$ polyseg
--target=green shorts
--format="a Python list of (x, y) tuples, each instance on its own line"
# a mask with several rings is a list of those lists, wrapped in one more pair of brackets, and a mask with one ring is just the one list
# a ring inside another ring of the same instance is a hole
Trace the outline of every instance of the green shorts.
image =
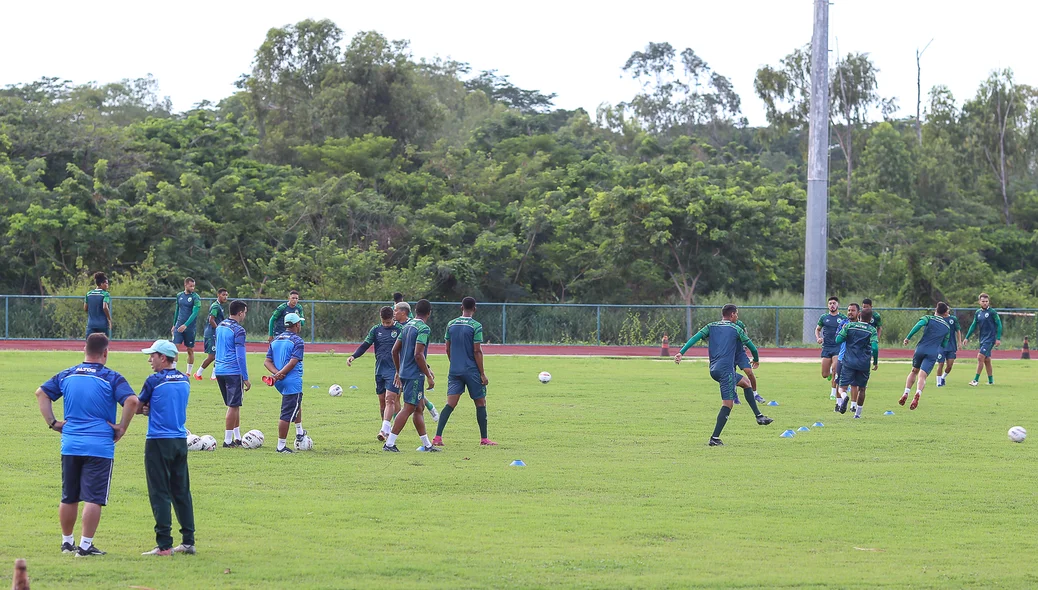
[(710, 372), (711, 377), (718, 383), (722, 400), (727, 401), (735, 400), (737, 396), (736, 390), (739, 379), (733, 368), (725, 371)]
[(404, 403), (417, 406), (423, 404), (424, 396), (424, 390), (425, 380), (423, 376), (417, 379), (402, 379), (402, 391)]
[(205, 336), (204, 341), (204, 353), (210, 355), (216, 355), (216, 340), (215, 335), (211, 336)]

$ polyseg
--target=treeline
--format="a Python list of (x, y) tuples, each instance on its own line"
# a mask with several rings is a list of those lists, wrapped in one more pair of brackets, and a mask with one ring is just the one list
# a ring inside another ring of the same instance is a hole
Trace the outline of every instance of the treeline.
[[(95, 269), (114, 273), (113, 294), (170, 295), (188, 274), (207, 292), (224, 285), (236, 296), (281, 296), (289, 288), (301, 288), (306, 298), (382, 300), (394, 290), (444, 300), (471, 294), (482, 300), (629, 303), (694, 303), (699, 295), (725, 293), (738, 298), (801, 290), (802, 280), (808, 48), (801, 48), (756, 75), (754, 90), (767, 106), (768, 127), (748, 127), (732, 83), (692, 51), (656, 42), (633, 54), (621, 69), (642, 83), (642, 91), (625, 103), (601, 106), (595, 114), (553, 108), (553, 94), (519, 88), (497, 71), (473, 72), (465, 62), (414, 59), (406, 44), (368, 31), (347, 42), (332, 21), (306, 21), (270, 31), (234, 95), (175, 114), (153, 78), (81, 85), (50, 78), (0, 89), (0, 291), (19, 293), (73, 293)], [(940, 85), (931, 90), (920, 121), (892, 118), (896, 103), (881, 96), (869, 56), (854, 54), (839, 58), (833, 69), (829, 284), (835, 292), (869, 295), (887, 305), (928, 305), (941, 298), (964, 304), (986, 289), (999, 306), (1035, 306), (1038, 222), (1038, 92), (1014, 81), (1010, 71), (996, 71), (961, 105)]]

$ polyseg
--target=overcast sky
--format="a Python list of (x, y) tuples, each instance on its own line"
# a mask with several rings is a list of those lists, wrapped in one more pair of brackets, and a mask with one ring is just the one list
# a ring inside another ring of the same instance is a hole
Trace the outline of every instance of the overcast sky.
[[(0, 39), (0, 85), (29, 82), (44, 76), (103, 83), (153, 74), (177, 110), (184, 110), (205, 99), (216, 101), (234, 92), (233, 81), (249, 70), (253, 55), (269, 29), (308, 18), (333, 20), (349, 38), (359, 31), (375, 30), (392, 39), (409, 39), (415, 58), (448, 57), (470, 63), (474, 70), (496, 69), (521, 87), (557, 93), (556, 106), (587, 109), (592, 115), (599, 103), (627, 101), (638, 89), (620, 70), (630, 53), (653, 41), (671, 43), (678, 51), (689, 46), (717, 72), (729, 77), (742, 97), (744, 114), (752, 124), (764, 124), (763, 106), (753, 94), (752, 84), (756, 68), (773, 63), (810, 40), (813, 0), (681, 1), (642, 0), (623, 4), (530, 0), (523, 2), (403, 1), (392, 2), (315, 0), (236, 2), (183, 0), (179, 2), (9, 2), (4, 6)], [(1020, 83), (1038, 84), (1038, 60), (1034, 60), (1033, 23), (1038, 10), (1024, 0), (1003, 0), (993, 3), (905, 0), (837, 0), (830, 8), (830, 50), (870, 53), (879, 69), (880, 94), (899, 98), (902, 114), (915, 114), (915, 50), (935, 39), (923, 57), (923, 91), (938, 83), (950, 86), (961, 105), (993, 68), (1012, 67)]]

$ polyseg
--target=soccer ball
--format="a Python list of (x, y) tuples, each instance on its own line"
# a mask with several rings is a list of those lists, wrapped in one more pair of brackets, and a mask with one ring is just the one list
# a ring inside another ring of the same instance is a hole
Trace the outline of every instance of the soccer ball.
[(187, 443), (187, 447), (189, 451), (198, 451), (202, 450), (202, 437), (197, 435), (189, 434), (186, 441)]
[(255, 449), (261, 447), (264, 441), (264, 436), (261, 431), (254, 429), (246, 433), (242, 438), (242, 446), (247, 449)]
[(308, 435), (304, 435), (302, 440), (297, 439), (294, 444), (295, 449), (299, 451), (308, 451), (313, 449), (313, 441)]
[(541, 383), (547, 384), (551, 379), (552, 378), (551, 374), (545, 371), (539, 374), (538, 377)]
[(1012, 442), (1021, 443), (1026, 439), (1027, 433), (1023, 427), (1019, 426), (1015, 426), (1010, 428), (1008, 432), (1008, 437)]
[(343, 391), (342, 387), (338, 384), (334, 384), (329, 388), (328, 392), (330, 396), (337, 397), (342, 395)]
[(200, 442), (201, 446), (199, 450), (206, 451), (214, 451), (217, 446), (217, 441), (213, 436), (209, 435), (205, 435), (201, 437)]

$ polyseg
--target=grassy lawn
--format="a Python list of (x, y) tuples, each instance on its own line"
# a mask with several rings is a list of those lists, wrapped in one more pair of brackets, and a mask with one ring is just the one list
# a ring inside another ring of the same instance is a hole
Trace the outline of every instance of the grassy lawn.
[[(60, 492), (59, 436), (47, 430), (32, 395), (39, 383), (82, 358), (68, 353), (0, 354), (0, 405), (8, 433), (0, 445), (0, 586), (7, 584), (14, 558), (27, 557), (33, 588), (429, 588), (648, 587), (1021, 588), (1038, 586), (1037, 441), (1012, 444), (1005, 433), (1014, 424), (1038, 433), (1034, 407), (1035, 364), (1016, 361), (996, 362), (996, 386), (971, 388), (972, 361), (964, 359), (946, 388), (929, 387), (917, 411), (896, 406), (909, 365), (883, 362), (873, 376), (863, 421), (834, 414), (816, 363), (763, 364), (758, 372), (761, 394), (782, 404), (764, 410), (777, 421), (768, 427), (757, 426), (745, 403), (734, 410), (719, 449), (706, 446), (720, 400), (703, 362), (674, 363), (651, 359), (488, 357), (490, 434), (501, 446), (481, 449), (473, 405), (464, 397), (444, 434), (446, 453), (417, 454), (418, 438), (410, 424), (400, 438), (401, 454), (382, 453), (370, 354), (347, 370), (344, 356), (310, 351), (306, 359), (303, 422), (315, 442), (314, 451), (286, 456), (274, 453), (280, 396), (259, 382), (262, 356), (249, 355), (256, 387), (246, 395), (241, 431), (258, 428), (267, 435), (264, 448), (190, 454), (199, 555), (141, 558), (155, 543), (142, 459), (146, 418), (137, 417), (117, 449), (113, 489), (94, 542), (109, 555), (91, 560), (61, 554), (57, 509)], [(194, 386), (187, 425), (192, 432), (223, 438), (223, 408), (216, 384), (207, 379)], [(112, 354), (109, 364), (138, 388), (149, 371), (145, 355)], [(826, 425), (784, 440), (779, 433), (817, 421)], [(439, 408), (445, 399), (444, 382), (429, 395)], [(446, 358), (431, 358), (439, 377), (446, 377)], [(344, 385), (342, 398), (325, 393), (332, 382)], [(555, 376), (547, 386), (535, 378), (542, 369)]]

